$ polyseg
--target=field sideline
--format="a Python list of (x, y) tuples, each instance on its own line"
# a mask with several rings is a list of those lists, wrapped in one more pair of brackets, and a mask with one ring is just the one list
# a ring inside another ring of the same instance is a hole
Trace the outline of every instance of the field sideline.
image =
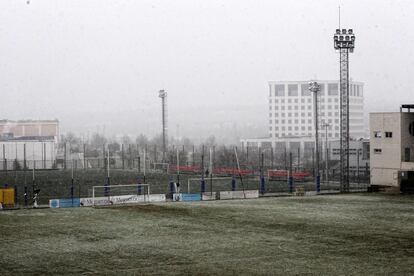
[(240, 200), (188, 203), (166, 203), (120, 207), (23, 210), (0, 212), (0, 234), (1, 240), (0, 275), (34, 274), (39, 275), (87, 275), (114, 274), (118, 275), (163, 274), (196, 274), (200, 275), (211, 274), (221, 275), (234, 274), (293, 275), (298, 274), (321, 275), (414, 275), (414, 195), (405, 195), (355, 194), (303, 197), (263, 198), (255, 200)]

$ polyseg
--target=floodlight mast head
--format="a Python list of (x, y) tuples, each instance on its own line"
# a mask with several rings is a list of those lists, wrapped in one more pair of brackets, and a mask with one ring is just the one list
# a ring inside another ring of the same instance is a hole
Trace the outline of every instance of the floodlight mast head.
[(166, 90), (160, 90), (159, 93), (159, 97), (161, 98), (165, 98), (167, 96), (167, 92), (164, 91)]
[(347, 49), (352, 53), (354, 49), (355, 45), (355, 36), (352, 29), (347, 29), (349, 30), (344, 29), (340, 30), (341, 29), (336, 29), (336, 31), (333, 38), (334, 38), (334, 48), (337, 50), (343, 49)]
[(308, 83), (309, 85), (309, 90), (312, 92), (317, 93), (320, 89), (320, 84), (319, 86), (318, 82), (314, 81), (312, 81)]

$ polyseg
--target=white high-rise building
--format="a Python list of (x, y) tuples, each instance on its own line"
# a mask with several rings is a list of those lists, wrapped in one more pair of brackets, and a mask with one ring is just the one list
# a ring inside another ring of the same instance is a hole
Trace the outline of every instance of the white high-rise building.
[[(269, 135), (271, 140), (276, 141), (281, 138), (298, 137), (310, 137), (314, 136), (314, 99), (312, 93), (308, 89), (309, 86), (308, 81), (269, 81)], [(329, 124), (327, 134), (329, 140), (339, 139), (340, 135), (340, 110), (339, 81), (333, 81), (319, 80), (320, 90), (318, 93), (318, 101), (320, 137), (325, 138), (325, 124)], [(363, 82), (358, 82), (350, 81), (349, 109), (350, 135), (350, 139), (356, 139), (364, 137), (364, 114), (363, 109), (364, 101)]]

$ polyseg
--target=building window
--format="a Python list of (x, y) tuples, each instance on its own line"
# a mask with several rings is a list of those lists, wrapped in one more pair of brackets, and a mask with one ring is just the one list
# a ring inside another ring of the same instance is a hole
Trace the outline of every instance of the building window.
[(385, 137), (388, 138), (392, 138), (392, 132), (385, 132)]
[(381, 154), (382, 153), (382, 149), (380, 149), (376, 148), (375, 150), (374, 148), (374, 154)]
[(277, 113), (276, 112), (274, 117), (278, 117), (279, 114)]
[(298, 96), (298, 85), (296, 84), (289, 84), (288, 87), (288, 96)]
[(319, 88), (320, 88), (319, 92), (317, 93), (321, 96), (325, 96), (325, 84), (320, 84)]
[(374, 131), (374, 137), (377, 138), (382, 138), (382, 134), (381, 131)]
[(275, 85), (275, 96), (285, 96), (285, 87), (282, 83), (281, 85)]
[(309, 85), (307, 84), (301, 84), (301, 95), (304, 96), (310, 96), (311, 94), (311, 92), (309, 90)]
[(331, 96), (337, 96), (338, 94), (338, 84), (336, 83), (329, 83), (328, 86), (328, 95)]

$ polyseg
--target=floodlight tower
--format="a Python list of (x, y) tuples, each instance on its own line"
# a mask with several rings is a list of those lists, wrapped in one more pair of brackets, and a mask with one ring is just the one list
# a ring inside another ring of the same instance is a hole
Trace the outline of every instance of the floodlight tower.
[(164, 91), (166, 90), (160, 90), (159, 93), (159, 97), (161, 98), (162, 106), (162, 140), (163, 146), (162, 148), (163, 152), (162, 159), (164, 163), (166, 159), (167, 141), (167, 135), (168, 128), (167, 123), (168, 125), (167, 118), (167, 92)]
[(349, 53), (353, 53), (355, 42), (355, 36), (352, 29), (336, 29), (334, 36), (334, 48), (339, 51), (340, 55), (340, 178), (341, 176), (340, 187), (341, 192), (349, 192), (349, 118)]

